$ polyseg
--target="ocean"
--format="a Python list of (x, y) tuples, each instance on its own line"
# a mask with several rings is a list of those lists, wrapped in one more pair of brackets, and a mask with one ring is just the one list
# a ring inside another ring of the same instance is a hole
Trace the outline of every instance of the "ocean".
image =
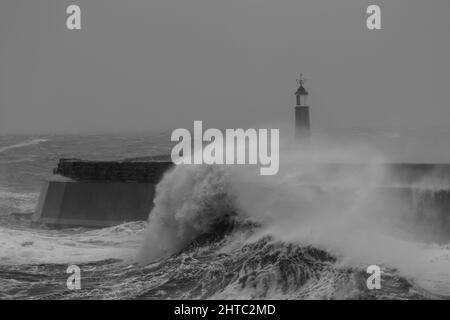
[[(158, 185), (154, 208), (149, 215), (149, 221), (138, 221), (101, 229), (77, 228), (55, 229), (30, 222), (37, 203), (42, 183), (51, 176), (59, 158), (71, 158), (111, 160), (165, 154), (170, 153), (169, 133), (130, 133), (125, 134), (9, 135), (0, 135), (0, 299), (450, 299), (450, 243), (446, 240), (434, 238), (430, 228), (411, 227), (414, 221), (405, 224), (403, 216), (399, 216), (396, 204), (376, 202), (377, 183), (383, 174), (377, 166), (371, 166), (354, 176), (326, 176), (318, 163), (324, 159), (344, 161), (362, 157), (360, 150), (325, 150), (307, 155), (285, 151), (282, 158), (283, 170), (276, 176), (261, 177), (253, 168), (234, 166), (178, 166), (166, 174)], [(382, 270), (380, 290), (367, 289), (368, 265), (378, 265)], [(81, 271), (81, 290), (69, 290), (67, 267), (77, 264)], [(304, 187), (311, 178), (321, 187), (314, 189)], [(363, 155), (370, 161), (375, 158), (365, 150)], [(312, 165), (299, 165), (306, 157)], [(347, 190), (333, 189), (344, 184)]]

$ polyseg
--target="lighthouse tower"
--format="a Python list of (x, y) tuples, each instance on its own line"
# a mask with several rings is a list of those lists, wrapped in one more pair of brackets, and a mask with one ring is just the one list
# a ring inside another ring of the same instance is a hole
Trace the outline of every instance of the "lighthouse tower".
[(309, 93), (307, 91), (303, 86), (304, 82), (302, 74), (300, 74), (300, 78), (296, 80), (299, 86), (299, 87), (295, 94), (296, 98), (295, 115), (295, 136), (297, 141), (302, 142), (308, 142), (310, 137), (310, 119), (309, 106), (307, 106), (307, 98)]

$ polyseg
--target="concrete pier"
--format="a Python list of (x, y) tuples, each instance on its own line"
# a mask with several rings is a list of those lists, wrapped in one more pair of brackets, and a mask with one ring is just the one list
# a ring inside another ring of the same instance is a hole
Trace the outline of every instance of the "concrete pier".
[(33, 217), (33, 221), (54, 226), (73, 226), (106, 227), (120, 224), (124, 222), (146, 220), (153, 206), (153, 200), (156, 186), (166, 171), (174, 165), (170, 162), (165, 160), (108, 162), (92, 161), (84, 161), (76, 159), (62, 159), (53, 173), (61, 175), (45, 182), (42, 188), (37, 209)]
[(155, 189), (155, 184), (142, 182), (97, 182), (75, 181), (47, 181), (43, 187), (41, 193), (40, 201), (36, 212), (32, 220), (51, 225), (68, 226), (106, 227), (120, 224), (124, 222), (146, 220), (153, 205), (153, 200)]
[[(62, 159), (55, 170), (56, 176), (45, 183), (42, 189), (38, 207), (33, 217), (34, 221), (54, 226), (75, 226), (104, 227), (116, 225), (125, 222), (146, 220), (152, 208), (156, 186), (165, 172), (173, 166), (171, 162), (162, 158), (158, 160), (152, 159), (141, 159), (113, 162), (84, 161), (73, 159)], [(386, 208), (395, 208), (394, 214), (402, 226), (408, 225), (410, 229), (431, 238), (427, 240), (444, 242), (450, 239), (450, 165), (444, 164), (381, 164), (375, 166), (371, 165), (369, 171), (376, 170), (376, 166), (380, 166), (386, 181), (382, 179), (378, 181), (372, 199), (374, 208), (390, 203)], [(303, 176), (301, 188), (323, 192), (323, 200), (328, 199), (328, 194), (332, 192), (338, 214), (340, 198), (343, 202), (351, 200), (359, 186), (329, 185), (328, 182), (339, 181), (341, 177), (363, 176), (368, 169), (368, 164), (331, 163), (317, 164), (305, 164), (305, 166), (313, 165), (312, 177)], [(322, 174), (316, 175), (314, 170), (319, 170)], [(303, 172), (311, 172), (306, 168)], [(336, 192), (343, 196), (335, 196)]]

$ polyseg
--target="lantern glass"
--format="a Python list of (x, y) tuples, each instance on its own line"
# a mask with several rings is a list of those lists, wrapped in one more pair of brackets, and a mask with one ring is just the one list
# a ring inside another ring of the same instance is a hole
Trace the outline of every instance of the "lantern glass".
[(300, 97), (299, 95), (300, 101), (299, 100), (300, 104), (298, 105), (302, 106), (306, 106), (307, 104), (307, 95), (301, 95)]

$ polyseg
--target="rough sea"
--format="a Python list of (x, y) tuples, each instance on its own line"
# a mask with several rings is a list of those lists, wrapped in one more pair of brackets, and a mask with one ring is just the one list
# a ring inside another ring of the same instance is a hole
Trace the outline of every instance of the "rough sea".
[[(43, 181), (50, 178), (59, 158), (75, 157), (85, 159), (113, 160), (170, 153), (168, 133), (138, 133), (134, 134), (10, 135), (0, 135), (0, 299), (450, 299), (450, 238), (433, 237), (433, 221), (426, 227), (414, 226), (413, 218), (404, 223), (404, 216), (399, 216), (396, 204), (377, 202), (376, 196), (379, 178), (384, 174), (377, 166), (371, 166), (354, 176), (326, 175), (318, 163), (325, 159), (344, 161), (363, 156), (356, 150), (339, 151), (328, 149), (304, 155), (286, 151), (282, 159), (283, 170), (276, 176), (261, 177), (254, 168), (229, 166), (178, 166), (166, 174), (158, 186), (154, 209), (149, 213), (150, 221), (139, 221), (101, 229), (76, 228), (54, 229), (31, 222)], [(382, 270), (380, 290), (368, 290), (366, 283), (369, 274), (365, 272), (369, 265), (378, 265)], [(70, 275), (65, 272), (71, 264), (81, 268), (81, 290), (69, 290), (66, 282)], [(304, 186), (312, 181), (319, 187), (310, 189)], [(441, 184), (437, 186), (431, 183), (430, 188), (448, 188)], [(306, 157), (310, 166), (299, 165)], [(374, 159), (364, 150), (364, 157)]]

